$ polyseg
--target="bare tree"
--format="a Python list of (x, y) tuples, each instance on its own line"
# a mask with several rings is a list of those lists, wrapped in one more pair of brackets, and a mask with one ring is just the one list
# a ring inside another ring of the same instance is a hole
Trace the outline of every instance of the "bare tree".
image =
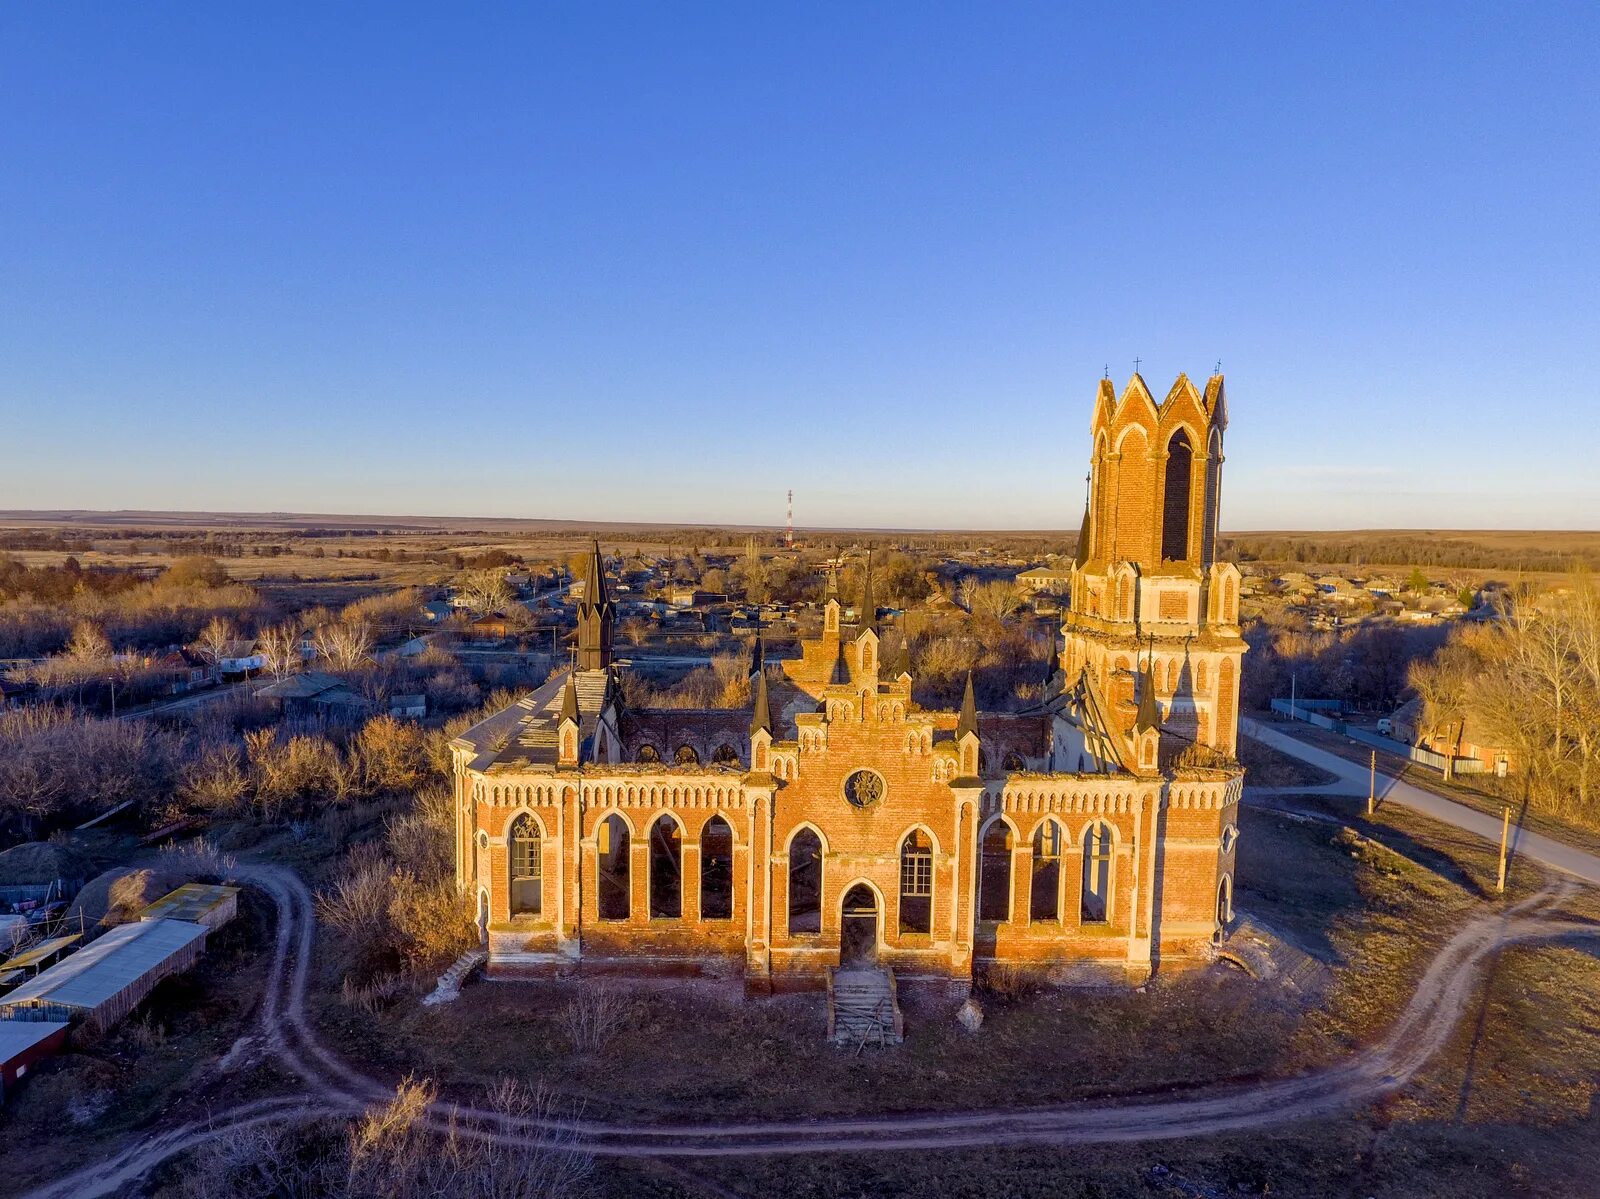
[(335, 622), (322, 625), (315, 631), (314, 642), (316, 652), (333, 670), (347, 671), (357, 669), (370, 659), (373, 646), (371, 627), (361, 622)]
[(212, 618), (202, 630), (196, 640), (195, 645), (199, 653), (214, 669), (218, 667), (227, 647), (237, 636), (232, 623), (221, 616)]
[(503, 567), (464, 571), (456, 580), (456, 592), (464, 604), (476, 613), (484, 614), (508, 608), (515, 598), (506, 579), (507, 572)]
[(281, 679), (299, 671), (303, 665), (300, 633), (294, 624), (288, 622), (266, 629), (258, 636), (256, 647), (263, 660), (263, 669), (275, 679)]

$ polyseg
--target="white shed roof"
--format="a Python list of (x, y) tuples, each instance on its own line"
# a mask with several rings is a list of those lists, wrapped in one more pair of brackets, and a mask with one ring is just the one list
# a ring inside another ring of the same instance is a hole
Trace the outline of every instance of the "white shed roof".
[(0, 1062), (8, 1062), (68, 1026), (66, 1022), (17, 1020), (0, 1020)]
[(89, 945), (0, 998), (0, 1008), (28, 1001), (40, 1001), (93, 1010), (197, 940), (203, 940), (209, 930), (197, 923), (164, 919), (129, 923), (114, 928)]

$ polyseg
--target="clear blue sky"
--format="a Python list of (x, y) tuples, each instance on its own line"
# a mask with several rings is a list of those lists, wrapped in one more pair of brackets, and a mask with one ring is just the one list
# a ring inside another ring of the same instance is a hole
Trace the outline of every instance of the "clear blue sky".
[(1180, 370), (1202, 377), (1222, 359), (1232, 401), (1223, 523), (1230, 527), (1600, 527), (1600, 6), (1588, 4), (742, 5), (81, 4), (37, 1), (0, 8), (0, 507), (280, 510), (778, 523), (792, 485), (800, 524), (1070, 528), (1080, 519), (1091, 398), (1105, 364), (1122, 384), (1138, 359), (1158, 396)]

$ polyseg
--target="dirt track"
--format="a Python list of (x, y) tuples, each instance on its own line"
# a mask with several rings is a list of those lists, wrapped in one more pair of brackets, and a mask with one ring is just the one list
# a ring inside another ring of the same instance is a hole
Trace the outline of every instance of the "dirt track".
[[(826, 1120), (667, 1124), (518, 1120), (477, 1108), (437, 1103), (433, 1117), (441, 1127), (452, 1118), (460, 1131), (519, 1144), (555, 1144), (600, 1155), (638, 1157), (702, 1157), (932, 1149), (1023, 1143), (1067, 1145), (1153, 1140), (1230, 1132), (1297, 1121), (1356, 1106), (1402, 1087), (1444, 1046), (1473, 994), (1483, 961), (1500, 945), (1600, 933), (1600, 926), (1559, 916), (1555, 910), (1574, 888), (1564, 881), (1517, 905), (1472, 919), (1438, 952), (1413, 996), (1383, 1040), (1338, 1065), (1293, 1078), (1251, 1085), (1199, 1088), (1168, 1099), (1081, 1101), (1057, 1106)], [(231, 1131), (268, 1122), (352, 1113), (392, 1095), (391, 1087), (352, 1068), (319, 1042), (306, 1017), (305, 998), (314, 924), (311, 896), (297, 875), (278, 867), (247, 866), (237, 872), (273, 897), (279, 912), (272, 966), (254, 1038), (306, 1084), (304, 1093), (251, 1103), (217, 1113), (210, 1118), (151, 1133), (112, 1157), (30, 1193), (29, 1199), (61, 1199), (112, 1194), (134, 1182), (160, 1162)]]

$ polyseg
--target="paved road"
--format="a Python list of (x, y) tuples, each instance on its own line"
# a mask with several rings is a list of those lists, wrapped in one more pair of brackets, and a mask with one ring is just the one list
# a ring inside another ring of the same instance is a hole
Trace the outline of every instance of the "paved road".
[[(1352, 795), (1365, 798), (1369, 790), (1369, 769), (1338, 755), (1306, 743), (1284, 731), (1247, 717), (1240, 722), (1241, 733), (1274, 749), (1338, 776), (1335, 783), (1314, 787), (1246, 788), (1259, 794), (1271, 793)], [(1502, 828), (1501, 819), (1415, 786), (1380, 770), (1377, 776), (1377, 793), (1382, 803), (1395, 803), (1498, 844)], [(1600, 857), (1540, 834), (1513, 826), (1512, 852), (1594, 884), (1600, 884)]]
[[(864, 1116), (821, 1120), (714, 1121), (649, 1124), (517, 1116), (442, 1102), (432, 1105), (424, 1123), (439, 1132), (537, 1148), (636, 1158), (751, 1156), (837, 1152), (882, 1152), (1024, 1143), (1062, 1145), (1147, 1141), (1272, 1127), (1348, 1109), (1403, 1088), (1450, 1039), (1475, 990), (1485, 962), (1503, 944), (1600, 935), (1600, 925), (1563, 915), (1559, 906), (1576, 888), (1564, 881), (1517, 905), (1482, 913), (1463, 926), (1438, 953), (1384, 1039), (1332, 1066), (1285, 1079), (1198, 1087), (1173, 1095), (1126, 1099), (1090, 1099), (1038, 1108), (995, 1108), (914, 1115)], [(301, 1080), (300, 1093), (243, 1104), (196, 1121), (146, 1130), (113, 1156), (80, 1168), (30, 1194), (29, 1199), (76, 1199), (124, 1193), (157, 1164), (181, 1152), (268, 1122), (322, 1119), (356, 1113), (393, 1095), (388, 1083), (364, 1074), (321, 1043), (306, 1013), (305, 996), (314, 925), (312, 898), (299, 877), (280, 866), (239, 866), (238, 876), (263, 888), (279, 908), (273, 964), (257, 1019), (217, 1069), (264, 1052)]]

